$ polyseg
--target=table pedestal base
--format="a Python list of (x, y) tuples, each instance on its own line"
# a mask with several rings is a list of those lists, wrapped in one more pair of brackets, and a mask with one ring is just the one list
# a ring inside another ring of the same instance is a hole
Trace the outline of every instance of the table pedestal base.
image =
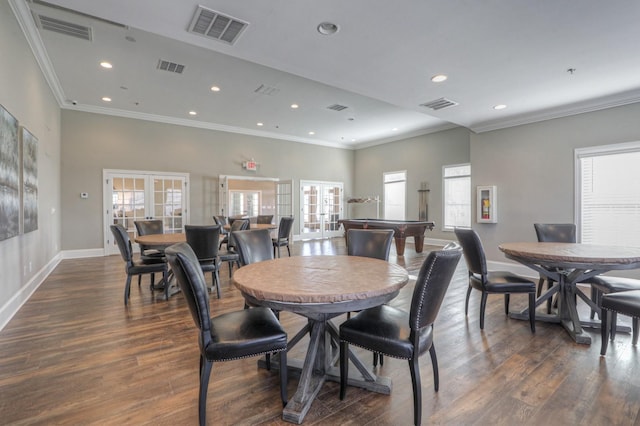
[[(299, 377), (299, 383), (295, 394), (289, 400), (283, 411), (283, 420), (294, 423), (300, 424), (308, 412), (315, 398), (320, 391), (325, 381), (340, 382), (340, 374), (339, 367), (335, 365), (339, 358), (337, 352), (339, 345), (339, 334), (335, 326), (327, 318), (322, 320), (309, 319), (309, 323), (292, 338), (288, 345), (288, 351), (310, 331), (310, 340), (304, 362), (298, 359), (288, 359), (287, 363), (288, 373), (291, 377)], [(390, 378), (377, 376), (363, 364), (361, 360), (350, 350), (349, 356), (350, 360), (356, 368), (349, 371), (348, 384), (382, 394), (391, 394), (392, 384)], [(280, 367), (278, 361), (272, 358), (271, 369), (277, 371)], [(262, 359), (257, 362), (259, 367), (266, 368), (266, 362)]]

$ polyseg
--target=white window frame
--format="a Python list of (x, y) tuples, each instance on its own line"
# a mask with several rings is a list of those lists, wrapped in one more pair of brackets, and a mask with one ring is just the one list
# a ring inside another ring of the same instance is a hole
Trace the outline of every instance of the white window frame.
[[(383, 172), (383, 182), (384, 204), (383, 202), (384, 210), (384, 219), (390, 219), (387, 213), (388, 208), (387, 201), (387, 184), (391, 184), (403, 182), (404, 186), (403, 201), (402, 218), (394, 218), (391, 220), (405, 220), (407, 215), (407, 185), (408, 175), (406, 170), (398, 170), (400, 171)], [(388, 180), (388, 176), (396, 174), (402, 174), (404, 178), (402, 179)]]
[[(583, 216), (582, 207), (583, 203), (582, 194), (582, 173), (581, 160), (585, 158), (628, 153), (636, 153), (640, 152), (640, 141), (606, 145), (584, 148), (578, 148), (574, 150), (574, 171), (575, 175), (574, 190), (575, 196), (574, 215), (574, 219), (577, 229), (577, 238), (578, 242), (584, 242), (596, 244), (607, 244), (611, 245), (611, 243), (594, 241), (583, 241)], [(624, 235), (633, 235), (633, 232), (625, 232)], [(635, 237), (630, 237), (631, 240), (635, 241)], [(622, 245), (626, 246), (630, 244), (625, 243)]]
[[(442, 166), (442, 231), (453, 231), (456, 225), (452, 226), (446, 223), (447, 204), (446, 195), (446, 181), (449, 179), (469, 178), (469, 193), (468, 208), (469, 226), (463, 226), (457, 225), (460, 227), (471, 227), (472, 218), (471, 173), (471, 163), (462, 163), (458, 164), (446, 165)], [(449, 169), (459, 167), (466, 167), (469, 166), (469, 174), (456, 176), (446, 177), (446, 170)]]

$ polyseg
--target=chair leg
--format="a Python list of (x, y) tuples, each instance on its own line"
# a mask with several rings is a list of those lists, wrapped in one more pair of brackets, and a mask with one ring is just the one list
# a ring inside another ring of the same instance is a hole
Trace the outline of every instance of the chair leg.
[(438, 392), (439, 388), (439, 376), (438, 365), (435, 347), (432, 342), (432, 345), (429, 351), (432, 363), (433, 374), (434, 378), (434, 388), (435, 392)]
[(504, 295), (505, 313), (506, 316), (510, 315), (509, 314), (509, 309), (510, 297), (510, 293), (509, 295), (508, 293)]
[(287, 245), (286, 245), (289, 257), (291, 257), (291, 254), (289, 245), (287, 242)]
[(637, 344), (639, 331), (638, 329), (639, 325), (639, 320), (637, 317), (633, 317), (632, 320), (632, 332), (633, 330), (632, 345), (636, 346), (635, 345)]
[(601, 314), (601, 349), (600, 353), (602, 356), (606, 355), (609, 337), (609, 331), (608, 322), (610, 318), (610, 311), (602, 309)]
[(421, 425), (421, 385), (420, 378), (418, 356), (413, 356), (415, 357), (408, 361), (410, 370), (412, 383), (413, 393), (414, 415), (414, 425)]
[(265, 353), (265, 362), (267, 371), (270, 371), (271, 369), (271, 354), (267, 353), (266, 355)]
[(280, 245), (278, 245), (277, 248), (277, 257), (280, 258), (281, 256), (280, 249)]
[(206, 404), (208, 387), (211, 370), (212, 370), (213, 362), (205, 359), (202, 355), (200, 361), (200, 377), (199, 400), (199, 425), (202, 426), (206, 425)]
[(130, 286), (132, 277), (131, 275), (127, 275), (124, 294), (124, 302), (125, 306), (127, 306), (130, 295)]
[(141, 276), (143, 275), (139, 274), (138, 277), (138, 285), (140, 288), (141, 284)]
[(349, 363), (348, 357), (349, 343), (345, 341), (341, 341), (340, 344), (340, 391), (339, 396), (341, 401), (345, 398), (348, 375), (348, 368), (349, 370), (348, 361)]
[[(155, 274), (153, 273), (151, 273), (150, 280), (150, 289), (152, 292), (155, 288)], [(139, 275), (138, 278), (138, 286), (140, 286), (141, 275)]]
[(481, 298), (480, 315), (480, 330), (484, 329), (485, 310), (486, 306), (487, 298), (487, 293), (483, 291), (482, 294)]
[(373, 352), (373, 366), (376, 367), (378, 363), (378, 359), (381, 367), (382, 365), (383, 367), (384, 360), (383, 362), (384, 358), (383, 354), (375, 352)]
[(466, 296), (465, 305), (465, 316), (469, 315), (468, 314), (468, 308), (470, 296), (472, 289), (471, 285), (469, 285), (468, 288)]
[(280, 365), (280, 369), (279, 373), (280, 379), (280, 388), (281, 398), (284, 406), (288, 403), (287, 389), (288, 375), (287, 366), (287, 352), (288, 351), (284, 350), (280, 352), (279, 357)]
[(610, 316), (609, 320), (610, 328), (609, 333), (610, 331), (610, 336), (611, 342), (615, 340), (616, 333), (617, 317), (617, 312), (613, 311), (610, 311)]
[(537, 297), (539, 297), (541, 295), (545, 280), (546, 279), (541, 276), (539, 279), (539, 281), (537, 287)]
[(217, 270), (213, 270), (215, 271), (212, 271), (212, 281), (213, 285), (216, 289), (218, 299), (220, 299), (220, 291), (219, 280), (217, 272)]
[(535, 308), (536, 294), (532, 292), (533, 293), (529, 293), (529, 317), (531, 332), (535, 334)]

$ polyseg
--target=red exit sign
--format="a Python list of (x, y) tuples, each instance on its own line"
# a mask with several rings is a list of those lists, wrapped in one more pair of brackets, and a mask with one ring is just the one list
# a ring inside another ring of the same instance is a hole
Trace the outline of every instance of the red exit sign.
[(251, 171), (256, 171), (257, 169), (257, 164), (254, 160), (250, 160), (245, 162), (245, 169)]

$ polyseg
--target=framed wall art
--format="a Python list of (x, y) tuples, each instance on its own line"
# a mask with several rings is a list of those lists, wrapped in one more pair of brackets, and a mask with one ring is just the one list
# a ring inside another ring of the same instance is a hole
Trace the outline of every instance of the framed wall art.
[(38, 229), (38, 167), (37, 163), (38, 141), (26, 128), (21, 127), (22, 150), (22, 204), (23, 226), (23, 233), (31, 232)]
[(17, 236), (20, 231), (20, 163), (18, 129), (18, 121), (0, 104), (0, 241)]
[(477, 223), (497, 223), (497, 190), (496, 186), (477, 186)]

